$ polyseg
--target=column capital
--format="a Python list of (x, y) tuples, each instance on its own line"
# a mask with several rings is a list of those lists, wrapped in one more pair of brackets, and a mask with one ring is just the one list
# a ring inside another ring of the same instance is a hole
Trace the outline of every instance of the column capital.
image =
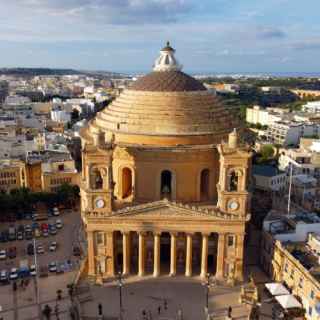
[(141, 231), (137, 231), (137, 234), (140, 236), (146, 236), (147, 232), (148, 231), (144, 231), (140, 230)]
[(211, 234), (211, 232), (201, 232), (202, 237), (209, 237)]
[(122, 235), (129, 235), (130, 233), (130, 231), (128, 230), (123, 230), (121, 231)]
[(178, 232), (174, 231), (172, 232), (170, 232), (170, 236), (173, 237), (177, 237), (178, 236)]
[(161, 236), (162, 232), (163, 231), (153, 231), (153, 236)]

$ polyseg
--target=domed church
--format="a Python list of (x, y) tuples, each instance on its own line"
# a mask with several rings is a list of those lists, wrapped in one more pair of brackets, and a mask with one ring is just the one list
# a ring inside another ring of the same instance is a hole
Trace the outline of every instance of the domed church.
[(251, 155), (249, 149), (240, 143), (241, 128), (236, 114), (226, 107), (196, 79), (182, 72), (182, 67), (175, 57), (175, 50), (167, 43), (154, 65), (153, 71), (137, 80), (107, 107), (96, 116), (81, 133), (83, 160), (81, 191), (81, 214), (85, 225), (88, 244), (87, 271), (89, 277), (99, 282), (112, 278), (119, 272), (126, 276), (135, 275), (141, 276), (182, 275), (187, 277), (198, 276), (204, 277), (209, 273), (222, 281), (238, 282), (243, 280), (243, 256), (245, 225), (250, 217), (249, 210), (250, 195), (247, 190)]

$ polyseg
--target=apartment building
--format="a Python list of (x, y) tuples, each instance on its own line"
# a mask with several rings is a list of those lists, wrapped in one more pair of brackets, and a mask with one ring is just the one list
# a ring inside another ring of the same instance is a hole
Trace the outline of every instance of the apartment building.
[(320, 219), (316, 214), (310, 213), (303, 213), (287, 216), (278, 214), (274, 212), (270, 212), (263, 224), (263, 229), (261, 245), (261, 265), (265, 272), (275, 281), (284, 283), (290, 290), (301, 302), (306, 311), (305, 315), (306, 319), (311, 320), (319, 319), (320, 315), (320, 269), (319, 256), (320, 238), (319, 233), (320, 223)]
[(0, 191), (5, 192), (9, 192), (14, 189), (27, 186), (26, 176), (25, 165), (23, 161), (15, 160), (0, 160)]
[(270, 143), (277, 144), (285, 146), (297, 146), (299, 143), (301, 137), (308, 137), (319, 136), (320, 130), (320, 124), (309, 123), (290, 121), (278, 121), (270, 124), (266, 132), (267, 139)]

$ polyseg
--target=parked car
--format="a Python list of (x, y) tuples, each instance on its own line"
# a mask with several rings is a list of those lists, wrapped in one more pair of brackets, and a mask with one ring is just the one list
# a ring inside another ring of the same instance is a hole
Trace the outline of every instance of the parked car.
[(23, 232), (21, 233), (25, 232), (25, 229), (23, 225), (19, 225), (17, 229), (17, 232)]
[(57, 270), (57, 266), (56, 262), (50, 262), (48, 266), (49, 272), (56, 272)]
[(63, 226), (62, 220), (61, 219), (57, 219), (56, 222), (55, 226), (56, 226), (57, 229), (61, 229)]
[(44, 254), (45, 253), (44, 249), (42, 245), (38, 245), (37, 248), (37, 254)]
[(8, 284), (9, 282), (9, 275), (7, 271), (8, 270), (1, 270), (0, 275), (0, 280), (1, 284)]
[(17, 240), (23, 240), (24, 238), (23, 232), (20, 232), (20, 230), (17, 234)]
[(7, 256), (6, 254), (6, 250), (4, 249), (2, 250), (0, 250), (0, 260), (5, 260)]
[(38, 222), (33, 222), (32, 224), (32, 228), (33, 230), (41, 228), (40, 227)]
[(12, 268), (10, 272), (10, 277), (9, 275), (10, 280), (14, 280), (18, 279), (18, 269), (16, 268)]
[(52, 241), (49, 247), (49, 251), (53, 252), (56, 251), (57, 247), (57, 242), (54, 241), (53, 243)]
[(25, 278), (30, 276), (30, 270), (28, 266), (21, 266), (18, 270), (18, 277), (21, 278)]
[(10, 226), (8, 231), (9, 237), (8, 236), (9, 241), (15, 241), (16, 239), (16, 231), (15, 227)]
[(8, 251), (8, 257), (11, 259), (17, 258), (16, 257), (17, 250), (16, 247), (10, 247)]
[(42, 230), (42, 236), (44, 237), (48, 237), (49, 235), (49, 233), (47, 229), (43, 229), (45, 230)]
[(41, 266), (39, 270), (39, 275), (40, 277), (44, 277), (48, 276), (48, 266), (44, 265), (46, 266)]
[(34, 230), (34, 236), (37, 238), (41, 237), (41, 233), (39, 229), (37, 228), (35, 229)]
[(25, 239), (27, 240), (31, 240), (33, 237), (33, 235), (31, 231), (30, 232), (26, 232), (25, 235)]
[(53, 210), (53, 216), (59, 216), (60, 214), (59, 209), (56, 207), (54, 207)]
[(29, 255), (33, 255), (34, 253), (34, 245), (31, 243), (29, 243), (27, 247), (27, 254)]
[(73, 249), (73, 255), (76, 256), (81, 256), (81, 251), (79, 247), (78, 246), (74, 246)]
[(57, 268), (56, 273), (59, 274), (64, 273), (64, 264), (62, 261), (61, 263), (57, 263)]
[(49, 228), (47, 223), (42, 223), (41, 225), (41, 229), (42, 231), (50, 229)]
[(30, 271), (30, 275), (32, 276), (36, 276), (37, 272), (36, 271), (36, 266), (35, 265), (31, 265), (29, 269)]
[(30, 225), (26, 225), (25, 228), (25, 230), (23, 231), (27, 232), (31, 232), (32, 231), (32, 227)]
[(49, 229), (51, 230), (49, 231), (51, 235), (56, 235), (57, 234), (57, 230), (55, 226), (53, 226)]

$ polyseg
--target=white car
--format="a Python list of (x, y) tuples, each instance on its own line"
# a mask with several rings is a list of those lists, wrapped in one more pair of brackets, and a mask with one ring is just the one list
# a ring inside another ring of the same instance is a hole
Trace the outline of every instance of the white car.
[(30, 271), (30, 275), (32, 276), (36, 276), (37, 272), (36, 271), (36, 266), (35, 265), (31, 265), (29, 269)]
[(55, 216), (59, 216), (60, 214), (59, 209), (56, 207), (54, 207), (53, 210), (53, 215)]
[(48, 237), (49, 235), (48, 229), (47, 231), (46, 229), (42, 231), (42, 236), (44, 237)]
[(18, 279), (18, 269), (16, 268), (12, 268), (10, 272), (10, 277), (9, 275), (10, 280), (14, 280)]
[(37, 254), (44, 254), (45, 253), (44, 249), (42, 245), (38, 245), (37, 248)]
[(0, 250), (0, 260), (2, 260), (6, 259), (6, 250)]
[(57, 229), (61, 229), (63, 226), (62, 220), (61, 219), (57, 219), (56, 221), (56, 225), (55, 223)]
[(48, 266), (49, 272), (56, 272), (57, 270), (57, 266), (56, 262), (51, 262)]
[(26, 232), (31, 232), (32, 231), (32, 227), (30, 225), (26, 225), (25, 228), (25, 232), (28, 233)]
[(51, 243), (49, 247), (49, 251), (53, 252), (57, 250), (57, 242), (51, 242)]

